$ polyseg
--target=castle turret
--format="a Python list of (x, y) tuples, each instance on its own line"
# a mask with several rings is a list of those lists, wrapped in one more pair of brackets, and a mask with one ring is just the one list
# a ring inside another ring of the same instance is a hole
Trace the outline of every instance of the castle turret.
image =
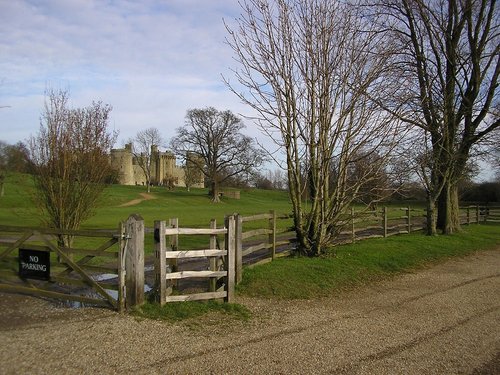
[(133, 159), (132, 150), (132, 144), (126, 144), (124, 149), (111, 149), (111, 164), (118, 173), (118, 183), (125, 185), (132, 185), (135, 183), (133, 178), (132, 157)]

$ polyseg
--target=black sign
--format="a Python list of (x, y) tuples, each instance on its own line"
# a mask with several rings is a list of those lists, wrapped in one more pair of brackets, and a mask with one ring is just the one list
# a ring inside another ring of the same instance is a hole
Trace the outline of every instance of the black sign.
[(25, 249), (19, 248), (19, 277), (23, 278), (27, 278), (43, 280), (50, 280), (50, 251), (42, 251), (29, 249)]

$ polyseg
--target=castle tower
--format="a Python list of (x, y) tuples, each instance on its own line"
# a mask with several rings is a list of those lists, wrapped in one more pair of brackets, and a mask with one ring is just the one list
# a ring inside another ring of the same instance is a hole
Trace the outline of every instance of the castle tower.
[(111, 149), (111, 164), (118, 172), (118, 183), (124, 185), (134, 185), (134, 176), (132, 164), (133, 155), (132, 154), (132, 144), (126, 144), (124, 149)]

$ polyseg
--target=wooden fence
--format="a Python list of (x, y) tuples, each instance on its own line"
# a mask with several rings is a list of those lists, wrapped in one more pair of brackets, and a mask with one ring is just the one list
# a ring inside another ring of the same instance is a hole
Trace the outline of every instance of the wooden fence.
[[(279, 229), (277, 226), (277, 220), (288, 220), (292, 217), (288, 214), (282, 215), (277, 215), (274, 209), (268, 213), (258, 214), (250, 216), (242, 216), (235, 213), (236, 230), (235, 261), (236, 283), (240, 282), (242, 278), (243, 257), (250, 257), (254, 254), (263, 250), (268, 250), (268, 253), (260, 256), (258, 261), (252, 263), (252, 265), (260, 264), (274, 260), (278, 256), (283, 256), (289, 254), (289, 250), (281, 252), (277, 256), (276, 249), (280, 246), (289, 245), (295, 241), (295, 232), (290, 231), (290, 229)], [(252, 222), (261, 223), (264, 227), (251, 229), (244, 232), (245, 223), (250, 223)]]
[[(154, 228), (155, 252), (155, 284), (160, 304), (169, 302), (202, 300), (223, 298), (228, 302), (232, 302), (234, 298), (235, 279), (234, 274), (235, 220), (233, 216), (228, 216), (225, 221), (225, 227), (217, 230), (215, 220), (211, 221), (210, 228), (203, 229), (195, 228), (179, 228), (177, 220), (171, 218), (169, 227), (165, 221), (155, 221)], [(182, 295), (173, 295), (175, 280), (184, 279), (198, 279), (204, 278), (209, 280), (209, 291)], [(177, 251), (178, 235), (210, 235), (209, 249)], [(187, 259), (210, 258), (210, 270), (190, 270), (178, 271), (177, 266), (177, 259)], [(217, 248), (217, 235), (225, 235), (223, 250)], [(167, 251), (166, 236), (171, 237), (170, 242), (172, 249)], [(225, 282), (221, 287), (217, 289), (217, 280), (224, 278)], [(167, 268), (167, 260), (171, 264)]]
[[(277, 228), (277, 220), (290, 220), (290, 215), (277, 215), (273, 209), (270, 212), (248, 216), (235, 215), (236, 225), (235, 265), (236, 283), (241, 282), (244, 257), (251, 258), (247, 262), (253, 265), (269, 262), (280, 256), (288, 255), (291, 250), (276, 253), (276, 247), (293, 244), (295, 240), (295, 233), (289, 228)], [(378, 210), (362, 210), (356, 211), (353, 207), (342, 220), (338, 238), (335, 244), (351, 243), (361, 240), (372, 238), (382, 238), (400, 234), (406, 234), (426, 229), (427, 213), (425, 209), (408, 207), (383, 207)], [(461, 224), (465, 225), (489, 221), (494, 222), (500, 222), (500, 207), (475, 206), (460, 207), (460, 216)], [(259, 228), (253, 225), (251, 229), (245, 231), (246, 223), (260, 223)], [(259, 252), (259, 258), (256, 262), (251, 256)], [(268, 250), (267, 254), (261, 251)]]

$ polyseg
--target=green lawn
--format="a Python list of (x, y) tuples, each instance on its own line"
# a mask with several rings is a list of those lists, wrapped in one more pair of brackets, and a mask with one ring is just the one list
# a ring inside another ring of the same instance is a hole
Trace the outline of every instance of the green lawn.
[(243, 295), (289, 299), (307, 299), (327, 296), (339, 291), (412, 270), (437, 261), (456, 256), (463, 256), (479, 250), (494, 248), (500, 245), (500, 224), (475, 224), (463, 227), (463, 232), (449, 236), (428, 236), (418, 233), (362, 241), (352, 244), (335, 247), (335, 253), (318, 258), (293, 257), (278, 259), (273, 262), (244, 270), (242, 283), (238, 287), (238, 292)]
[[(123, 207), (121, 205), (132, 200), (141, 198), (141, 193), (145, 193), (146, 189), (142, 186), (127, 186), (113, 185), (106, 188), (101, 198), (94, 216), (82, 224), (82, 228), (116, 228), (119, 222), (127, 219), (130, 214), (137, 213), (144, 218), (146, 227), (152, 227), (155, 220), (167, 220), (171, 218), (178, 218), (181, 226), (207, 227), (211, 219), (216, 219), (219, 225), (223, 225), (224, 216), (237, 212), (244, 215), (248, 215), (266, 212), (274, 208), (278, 213), (290, 213), (291, 208), (287, 192), (250, 189), (241, 191), (241, 200), (223, 198), (221, 203), (211, 203), (206, 189), (193, 189), (189, 192), (184, 188), (178, 188), (171, 191), (160, 187), (153, 187), (151, 193), (157, 199), (145, 200), (136, 205)], [(5, 195), (0, 198), (0, 223), (14, 225), (39, 225), (42, 219), (31, 198), (33, 193), (33, 183), (30, 175), (8, 174), (5, 185)]]

